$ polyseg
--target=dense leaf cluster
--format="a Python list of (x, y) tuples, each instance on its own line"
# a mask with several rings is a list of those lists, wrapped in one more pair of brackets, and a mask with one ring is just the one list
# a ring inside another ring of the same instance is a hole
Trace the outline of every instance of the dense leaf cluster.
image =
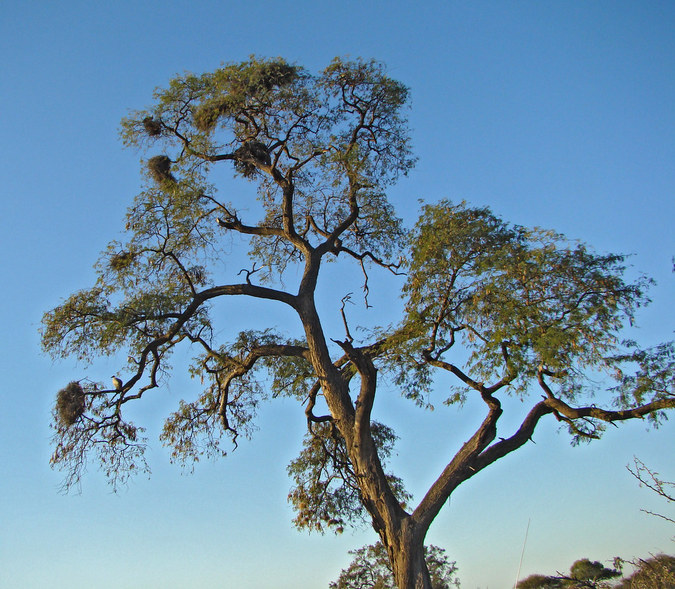
[[(398, 337), (414, 364), (403, 363), (399, 378), (404, 382), (433, 366), (425, 360), (439, 361), (459, 343), (470, 353), (465, 369), (473, 380), (488, 383), (506, 382), (514, 393), (524, 395), (540, 373), (555, 377), (565, 398), (574, 399), (581, 385), (580, 378), (590, 370), (606, 366), (608, 352), (616, 349), (618, 333), (626, 321), (631, 321), (637, 308), (646, 303), (645, 289), (649, 282), (646, 278), (627, 284), (623, 279), (624, 257), (619, 255), (598, 255), (582, 244), (569, 243), (562, 235), (550, 231), (507, 224), (487, 209), (443, 201), (425, 207), (412, 236), (411, 256), (406, 259), (407, 281), (404, 287), (406, 298), (406, 321)], [(460, 382), (459, 389), (464, 391), (466, 382)]]
[(602, 563), (584, 558), (574, 562), (570, 569), (569, 574), (559, 574), (551, 576), (537, 575), (532, 575), (518, 582), (516, 586), (520, 589), (581, 589), (585, 588), (594, 589), (607, 588), (611, 586), (610, 581), (620, 576), (622, 572), (614, 568), (605, 567)]
[[(352, 467), (344, 440), (333, 424), (327, 422), (314, 425), (305, 437), (301, 454), (288, 466), (288, 472), (294, 483), (294, 488), (288, 497), (297, 514), (294, 523), (299, 528), (322, 532), (330, 528), (341, 534), (346, 524), (357, 524), (364, 521), (365, 516), (357, 476)], [(386, 461), (392, 453), (396, 437), (392, 429), (380, 423), (374, 422), (371, 426), (373, 437), (382, 461)], [(400, 502), (405, 506), (412, 497), (405, 491), (401, 479), (393, 475), (388, 475), (388, 481)]]

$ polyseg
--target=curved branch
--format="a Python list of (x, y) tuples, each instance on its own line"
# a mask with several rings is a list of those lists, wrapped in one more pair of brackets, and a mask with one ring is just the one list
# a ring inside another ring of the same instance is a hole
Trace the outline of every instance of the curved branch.
[(509, 438), (502, 439), (484, 450), (473, 463), (471, 476), (494, 462), (519, 448), (529, 441), (530, 441), (541, 418), (546, 415), (554, 412), (545, 400), (537, 403), (529, 412), (516, 432)]
[(286, 292), (270, 288), (249, 284), (235, 284), (231, 285), (226, 285), (216, 286), (197, 293), (195, 300), (200, 305), (208, 300), (222, 296), (234, 295), (244, 295), (259, 298), (280, 301), (297, 310), (298, 301), (296, 296)]
[(675, 408), (675, 396), (661, 398), (632, 408), (621, 410), (607, 410), (595, 406), (579, 407), (572, 407), (559, 398), (555, 396), (553, 392), (544, 379), (544, 374), (552, 374), (540, 368), (537, 376), (540, 387), (546, 392), (546, 404), (559, 416), (566, 420), (589, 419), (595, 419), (610, 423), (643, 417), (661, 410)]
[(431, 365), (445, 370), (450, 372), (457, 377), (468, 386), (478, 391), (485, 399), (485, 395), (490, 397), (499, 390), (511, 383), (516, 378), (516, 374), (510, 373), (505, 376), (496, 383), (490, 386), (485, 386), (484, 383), (475, 381), (455, 365), (439, 359), (433, 358), (429, 350), (424, 350), (423, 355), (426, 362)]
[[(227, 429), (229, 429), (226, 412), (229, 398), (228, 396), (230, 385), (234, 379), (243, 376), (252, 370), (257, 361), (265, 357), (298, 357), (309, 360), (309, 350), (305, 347), (287, 344), (265, 344), (253, 348), (244, 360), (235, 363), (237, 364), (227, 375), (223, 384), (219, 384), (218, 414), (223, 422), (223, 426)], [(235, 360), (229, 357), (230, 361)]]
[[(250, 284), (218, 285), (195, 294), (192, 300), (182, 313), (178, 315), (175, 321), (164, 334), (155, 338), (143, 349), (137, 362), (137, 371), (124, 385), (124, 392), (131, 390), (144, 374), (149, 357), (153, 356), (155, 360), (152, 371), (150, 384), (142, 388), (134, 395), (123, 396), (119, 403), (124, 403), (130, 400), (140, 398), (145, 391), (157, 386), (155, 376), (159, 370), (160, 348), (174, 339), (185, 325), (197, 312), (202, 305), (209, 300), (222, 296), (231, 295), (244, 295), (283, 302), (295, 308), (296, 298), (286, 292)], [(175, 343), (186, 336), (182, 335)]]
[(413, 513), (413, 516), (421, 530), (426, 530), (456, 487), (475, 474), (478, 470), (475, 465), (477, 458), (496, 437), (496, 425), (502, 413), (501, 403), (489, 394), (486, 393), (482, 395), (489, 408), (488, 413), (478, 430), (461, 448), (432, 485)]
[(316, 404), (316, 398), (321, 388), (319, 383), (317, 382), (311, 388), (308, 395), (308, 401), (305, 409), (305, 413), (308, 422), (308, 426), (311, 431), (311, 424), (314, 423), (333, 422), (333, 418), (331, 415), (315, 416), (313, 410)]
[(593, 406), (574, 408), (570, 406), (560, 399), (556, 398), (550, 398), (545, 401), (550, 408), (565, 417), (573, 420), (587, 418), (596, 419), (610, 423), (637, 418), (643, 418), (648, 415), (664, 409), (670, 409), (675, 408), (675, 398), (668, 398), (660, 399), (629, 409), (612, 411)]
[(251, 226), (245, 225), (233, 214), (227, 221), (219, 217), (216, 220), (217, 224), (224, 229), (233, 230), (243, 234), (262, 236), (284, 236), (285, 234), (282, 229), (268, 226)]

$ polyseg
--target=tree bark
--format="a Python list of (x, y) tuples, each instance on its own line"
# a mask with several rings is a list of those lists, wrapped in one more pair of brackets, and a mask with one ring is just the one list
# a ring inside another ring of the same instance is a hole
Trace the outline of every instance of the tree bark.
[(424, 550), (424, 532), (422, 534), (409, 516), (402, 521), (397, 534), (386, 544), (396, 584), (399, 589), (432, 589), (430, 575), (426, 564)]
[(306, 334), (310, 360), (313, 365), (333, 419), (345, 441), (361, 492), (363, 505), (372, 517), (373, 527), (378, 533), (388, 553), (396, 584), (399, 589), (432, 589), (424, 552), (424, 539), (427, 527), (419, 526), (413, 517), (405, 511), (396, 498), (389, 485), (370, 431), (370, 412), (377, 380), (375, 367), (368, 356), (346, 344), (344, 350), (355, 364), (361, 379), (361, 390), (355, 405), (349, 394), (348, 386), (330, 358), (322, 328), (311, 294), (299, 297), (295, 307), (299, 314)]

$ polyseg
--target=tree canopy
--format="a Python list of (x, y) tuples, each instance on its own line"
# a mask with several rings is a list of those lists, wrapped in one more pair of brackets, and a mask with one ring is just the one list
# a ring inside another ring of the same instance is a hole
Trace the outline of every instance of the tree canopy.
[(517, 583), (517, 588), (522, 589), (580, 589), (584, 588), (599, 589), (610, 587), (610, 580), (615, 579), (621, 575), (621, 571), (614, 568), (605, 567), (602, 563), (584, 558), (574, 562), (568, 574), (559, 574), (550, 576), (538, 575), (532, 575)]
[[(626, 561), (616, 557), (613, 568), (607, 567), (597, 561), (591, 561), (586, 558), (575, 561), (567, 574), (545, 575), (536, 574), (531, 575), (517, 583), (517, 589), (535, 589), (594, 588), (599, 589), (611, 587), (617, 589), (670, 589), (675, 586), (675, 557), (663, 554), (659, 554), (646, 559), (637, 559)], [(622, 570), (626, 562), (634, 567), (630, 574), (622, 576)]]
[(617, 589), (672, 589), (675, 585), (675, 556), (662, 554), (659, 554), (646, 559), (636, 559), (630, 562), (634, 567), (634, 571), (628, 576), (622, 579), (616, 586)]
[[(294, 486), (289, 496), (299, 528), (322, 531), (369, 520), (386, 548), (398, 587), (431, 586), (422, 543), (430, 524), (458, 485), (527, 442), (542, 418), (549, 415), (567, 426), (576, 440), (599, 438), (604, 424), (646, 416), (657, 422), (674, 403), (675, 352), (671, 343), (647, 349), (622, 340), (621, 329), (647, 301), (648, 278), (626, 279), (624, 255), (600, 254), (553, 231), (507, 224), (488, 209), (446, 200), (424, 206), (416, 226), (407, 229), (387, 198), (387, 188), (415, 165), (407, 123), (408, 90), (374, 60), (335, 60), (317, 75), (284, 60), (252, 58), (203, 75), (183, 74), (155, 92), (152, 107), (131, 113), (121, 124), (124, 144), (145, 152), (146, 185), (127, 211), (125, 240), (113, 240), (96, 264), (97, 280), (92, 287), (76, 292), (43, 316), (42, 345), (55, 358), (74, 357), (86, 364), (101, 356), (127, 357), (112, 388), (93, 376), (77, 378), (58, 393), (54, 414), (55, 448), (51, 464), (64, 470), (66, 487), (78, 482), (89, 460), (98, 462), (114, 484), (145, 467), (143, 429), (127, 419), (127, 407), (167, 382), (172, 352), (180, 345), (192, 349), (191, 374), (203, 387), (171, 409), (160, 438), (178, 462), (224, 454), (253, 431), (259, 404), (282, 394), (300, 401), (309, 424), (301, 455), (288, 467)], [(458, 385), (444, 396), (449, 404), (473, 395), (483, 400), (487, 414), (416, 505), (387, 465), (397, 432), (371, 418), (381, 372), (390, 375), (405, 396), (426, 407), (438, 373), (453, 374)], [(399, 274), (406, 312), (385, 329), (358, 331), (343, 308), (331, 311), (345, 324), (342, 339), (327, 336), (315, 295), (323, 262), (355, 263), (363, 272), (366, 299), (380, 270)], [(228, 303), (233, 297), (254, 299), (290, 309), (297, 318), (297, 326), (273, 325), (228, 333)], [(259, 208), (220, 195), (213, 183), (215, 167), (230, 164), (236, 177), (257, 187)], [(516, 432), (498, 431), (503, 396), (512, 394), (531, 404)], [(221, 264), (243, 240), (247, 245), (248, 266), (238, 274)], [(592, 399), (600, 375), (613, 380), (606, 395)]]

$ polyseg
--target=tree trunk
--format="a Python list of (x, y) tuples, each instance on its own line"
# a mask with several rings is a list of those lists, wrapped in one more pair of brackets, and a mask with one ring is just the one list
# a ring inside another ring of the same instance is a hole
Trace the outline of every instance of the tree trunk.
[[(361, 378), (361, 389), (355, 407), (350, 397), (348, 385), (331, 360), (312, 294), (299, 298), (296, 307), (303, 324), (310, 353), (310, 359), (323, 390), (325, 399), (335, 423), (346, 442), (351, 461), (358, 480), (363, 504), (373, 519), (373, 527), (379, 534), (388, 553), (396, 585), (400, 589), (432, 589), (430, 578), (424, 555), (424, 538), (427, 527), (420, 526), (401, 506), (390, 488), (370, 432), (370, 416), (376, 383), (376, 370), (370, 359), (353, 350), (355, 363)], [(311, 273), (306, 271), (305, 278)]]
[(393, 538), (383, 539), (387, 548), (394, 575), (394, 579), (398, 589), (432, 589), (429, 571), (426, 564), (424, 552), (424, 534), (420, 534), (412, 523), (410, 519), (405, 519), (397, 533), (393, 534)]

